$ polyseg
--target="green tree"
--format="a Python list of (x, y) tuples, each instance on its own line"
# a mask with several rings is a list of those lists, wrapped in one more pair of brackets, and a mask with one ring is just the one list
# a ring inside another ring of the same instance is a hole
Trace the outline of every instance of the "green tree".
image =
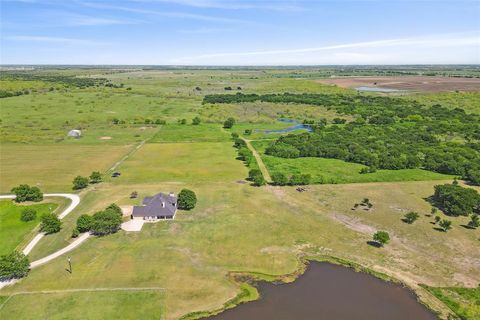
[(5, 255), (0, 256), (0, 280), (6, 280), (16, 278), (22, 278), (28, 274), (30, 265), (29, 260), (24, 254), (14, 250), (11, 254)]
[(178, 123), (182, 125), (184, 125), (188, 122), (187, 121), (186, 119), (182, 119), (178, 120)]
[(73, 189), (76, 190), (82, 189), (87, 187), (89, 183), (89, 179), (86, 177), (78, 176), (74, 178), (73, 183)]
[(434, 220), (435, 224), (438, 224), (441, 220), (440, 216), (435, 216)]
[(51, 213), (46, 213), (42, 215), (41, 220), (40, 231), (47, 233), (45, 234), (50, 234), (58, 232), (61, 230), (61, 222), (57, 216), (55, 214)]
[(454, 216), (463, 215), (467, 216), (480, 207), (480, 194), (475, 189), (462, 187), (457, 184), (445, 184), (443, 185), (436, 185), (434, 188), (435, 192), (434, 193), (433, 198), (437, 206), (441, 207), (445, 213)]
[(283, 186), (288, 184), (288, 178), (284, 173), (278, 172), (274, 172), (271, 177), (274, 185)]
[(229, 118), (224, 122), (223, 127), (228, 129), (233, 127), (233, 126), (235, 123), (235, 119), (231, 117)]
[(472, 214), (470, 217), (471, 219), (468, 224), (469, 227), (474, 229), (480, 227), (480, 219), (478, 215), (476, 214)]
[(432, 207), (431, 210), (431, 216), (435, 216), (438, 210), (437, 208)]
[(382, 246), (388, 243), (390, 239), (388, 232), (384, 231), (377, 231), (373, 236), (373, 240), (378, 243)]
[(15, 194), (16, 198), (15, 199), (16, 202), (20, 202), (31, 201), (38, 202), (43, 200), (43, 194), (38, 187), (31, 187), (27, 184), (22, 184), (17, 187), (11, 188), (11, 192)]
[(186, 189), (182, 189), (179, 194), (178, 197), (177, 204), (179, 209), (186, 210), (190, 210), (192, 209), (196, 206), (197, 200), (196, 194), (192, 190)]
[(123, 214), (121, 209), (117, 204), (113, 203), (109, 205), (106, 209), (107, 210), (111, 210), (115, 212), (119, 215), (122, 216)]
[(102, 174), (100, 172), (96, 171), (95, 171), (93, 172), (92, 172), (89, 178), (90, 178), (90, 183), (92, 183), (93, 184), (102, 182)]
[(105, 209), (107, 210), (100, 211), (95, 213), (92, 218), (91, 232), (96, 235), (102, 236), (114, 233), (118, 231), (122, 222), (122, 218), (118, 213), (113, 210)]
[(252, 181), (252, 185), (257, 186), (262, 186), (266, 184), (266, 182), (262, 174), (254, 176)]
[(87, 214), (82, 214), (77, 220), (76, 224), (76, 228), (80, 233), (87, 232), (91, 230), (93, 221), (93, 217)]
[(80, 233), (78, 229), (79, 228), (75, 228), (72, 230), (72, 234), (71, 236), (72, 238), (76, 238), (78, 237)]
[(192, 121), (192, 125), (199, 125), (201, 123), (201, 119), (197, 116), (193, 118)]
[(405, 213), (404, 219), (403, 219), (405, 223), (411, 224), (416, 221), (419, 217), (419, 214), (416, 212), (411, 211), (406, 214)]
[(444, 232), (446, 232), (452, 228), (451, 226), (452, 222), (448, 220), (447, 220), (444, 219), (439, 222), (439, 226), (443, 229)]
[(31, 208), (26, 208), (22, 210), (21, 215), (21, 221), (22, 221), (26, 222), (31, 221), (36, 219), (37, 214), (36, 210), (35, 210)]

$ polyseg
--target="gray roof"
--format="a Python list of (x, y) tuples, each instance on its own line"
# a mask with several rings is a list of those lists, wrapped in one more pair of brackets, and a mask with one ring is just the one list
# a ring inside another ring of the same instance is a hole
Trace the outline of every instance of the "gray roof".
[(142, 203), (142, 206), (134, 206), (132, 214), (135, 217), (162, 216), (174, 216), (176, 212), (177, 208), (177, 198), (173, 194), (169, 195), (162, 193), (160, 193), (152, 197), (145, 197)]

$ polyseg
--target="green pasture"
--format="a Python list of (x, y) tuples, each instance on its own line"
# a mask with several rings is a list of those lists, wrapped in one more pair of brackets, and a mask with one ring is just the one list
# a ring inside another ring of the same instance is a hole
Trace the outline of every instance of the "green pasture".
[[(0, 201), (0, 255), (7, 254), (18, 248), (20, 244), (26, 240), (26, 238), (39, 223), (41, 215), (51, 212), (54, 212), (58, 205), (54, 203), (48, 203), (25, 205), (19, 205), (10, 200)], [(30, 208), (35, 210), (37, 214), (34, 220), (26, 222), (20, 220), (21, 213), (25, 208)]]
[(437, 288), (427, 287), (428, 292), (429, 291), (448, 306), (462, 319), (480, 319), (480, 287), (474, 288), (447, 287), (441, 288)]
[(43, 293), (45, 292), (20, 294), (12, 296), (0, 309), (0, 317), (5, 320), (10, 319), (14, 320), (19, 319), (130, 319), (164, 319), (165, 313), (165, 299), (166, 293), (162, 290), (96, 290), (94, 289), (90, 291), (62, 292)]
[(169, 124), (162, 126), (149, 142), (167, 142), (171, 143), (176, 142), (225, 142), (231, 140), (231, 136), (223, 129), (221, 124), (208, 124), (192, 125), (190, 119), (187, 124), (183, 125), (179, 124)]

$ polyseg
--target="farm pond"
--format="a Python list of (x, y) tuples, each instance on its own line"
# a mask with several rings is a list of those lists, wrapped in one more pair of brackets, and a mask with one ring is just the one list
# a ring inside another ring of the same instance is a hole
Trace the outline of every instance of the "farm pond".
[(438, 318), (423, 305), (418, 302), (414, 293), (408, 289), (394, 283), (386, 282), (366, 273), (357, 272), (353, 269), (324, 262), (311, 262), (304, 274), (290, 284), (275, 284), (261, 281), (256, 284), (261, 296), (259, 300), (242, 304), (232, 309), (227, 310), (215, 316), (209, 317), (210, 320), (229, 320), (233, 319), (268, 320), (314, 319), (343, 320), (347, 319), (366, 320), (384, 319), (395, 320), (415, 319), (420, 320), (432, 320)]

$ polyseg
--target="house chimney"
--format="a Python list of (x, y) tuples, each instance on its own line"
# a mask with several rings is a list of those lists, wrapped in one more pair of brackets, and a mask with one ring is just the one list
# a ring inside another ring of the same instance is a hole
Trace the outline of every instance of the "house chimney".
[(162, 201), (162, 208), (165, 208), (165, 201)]

